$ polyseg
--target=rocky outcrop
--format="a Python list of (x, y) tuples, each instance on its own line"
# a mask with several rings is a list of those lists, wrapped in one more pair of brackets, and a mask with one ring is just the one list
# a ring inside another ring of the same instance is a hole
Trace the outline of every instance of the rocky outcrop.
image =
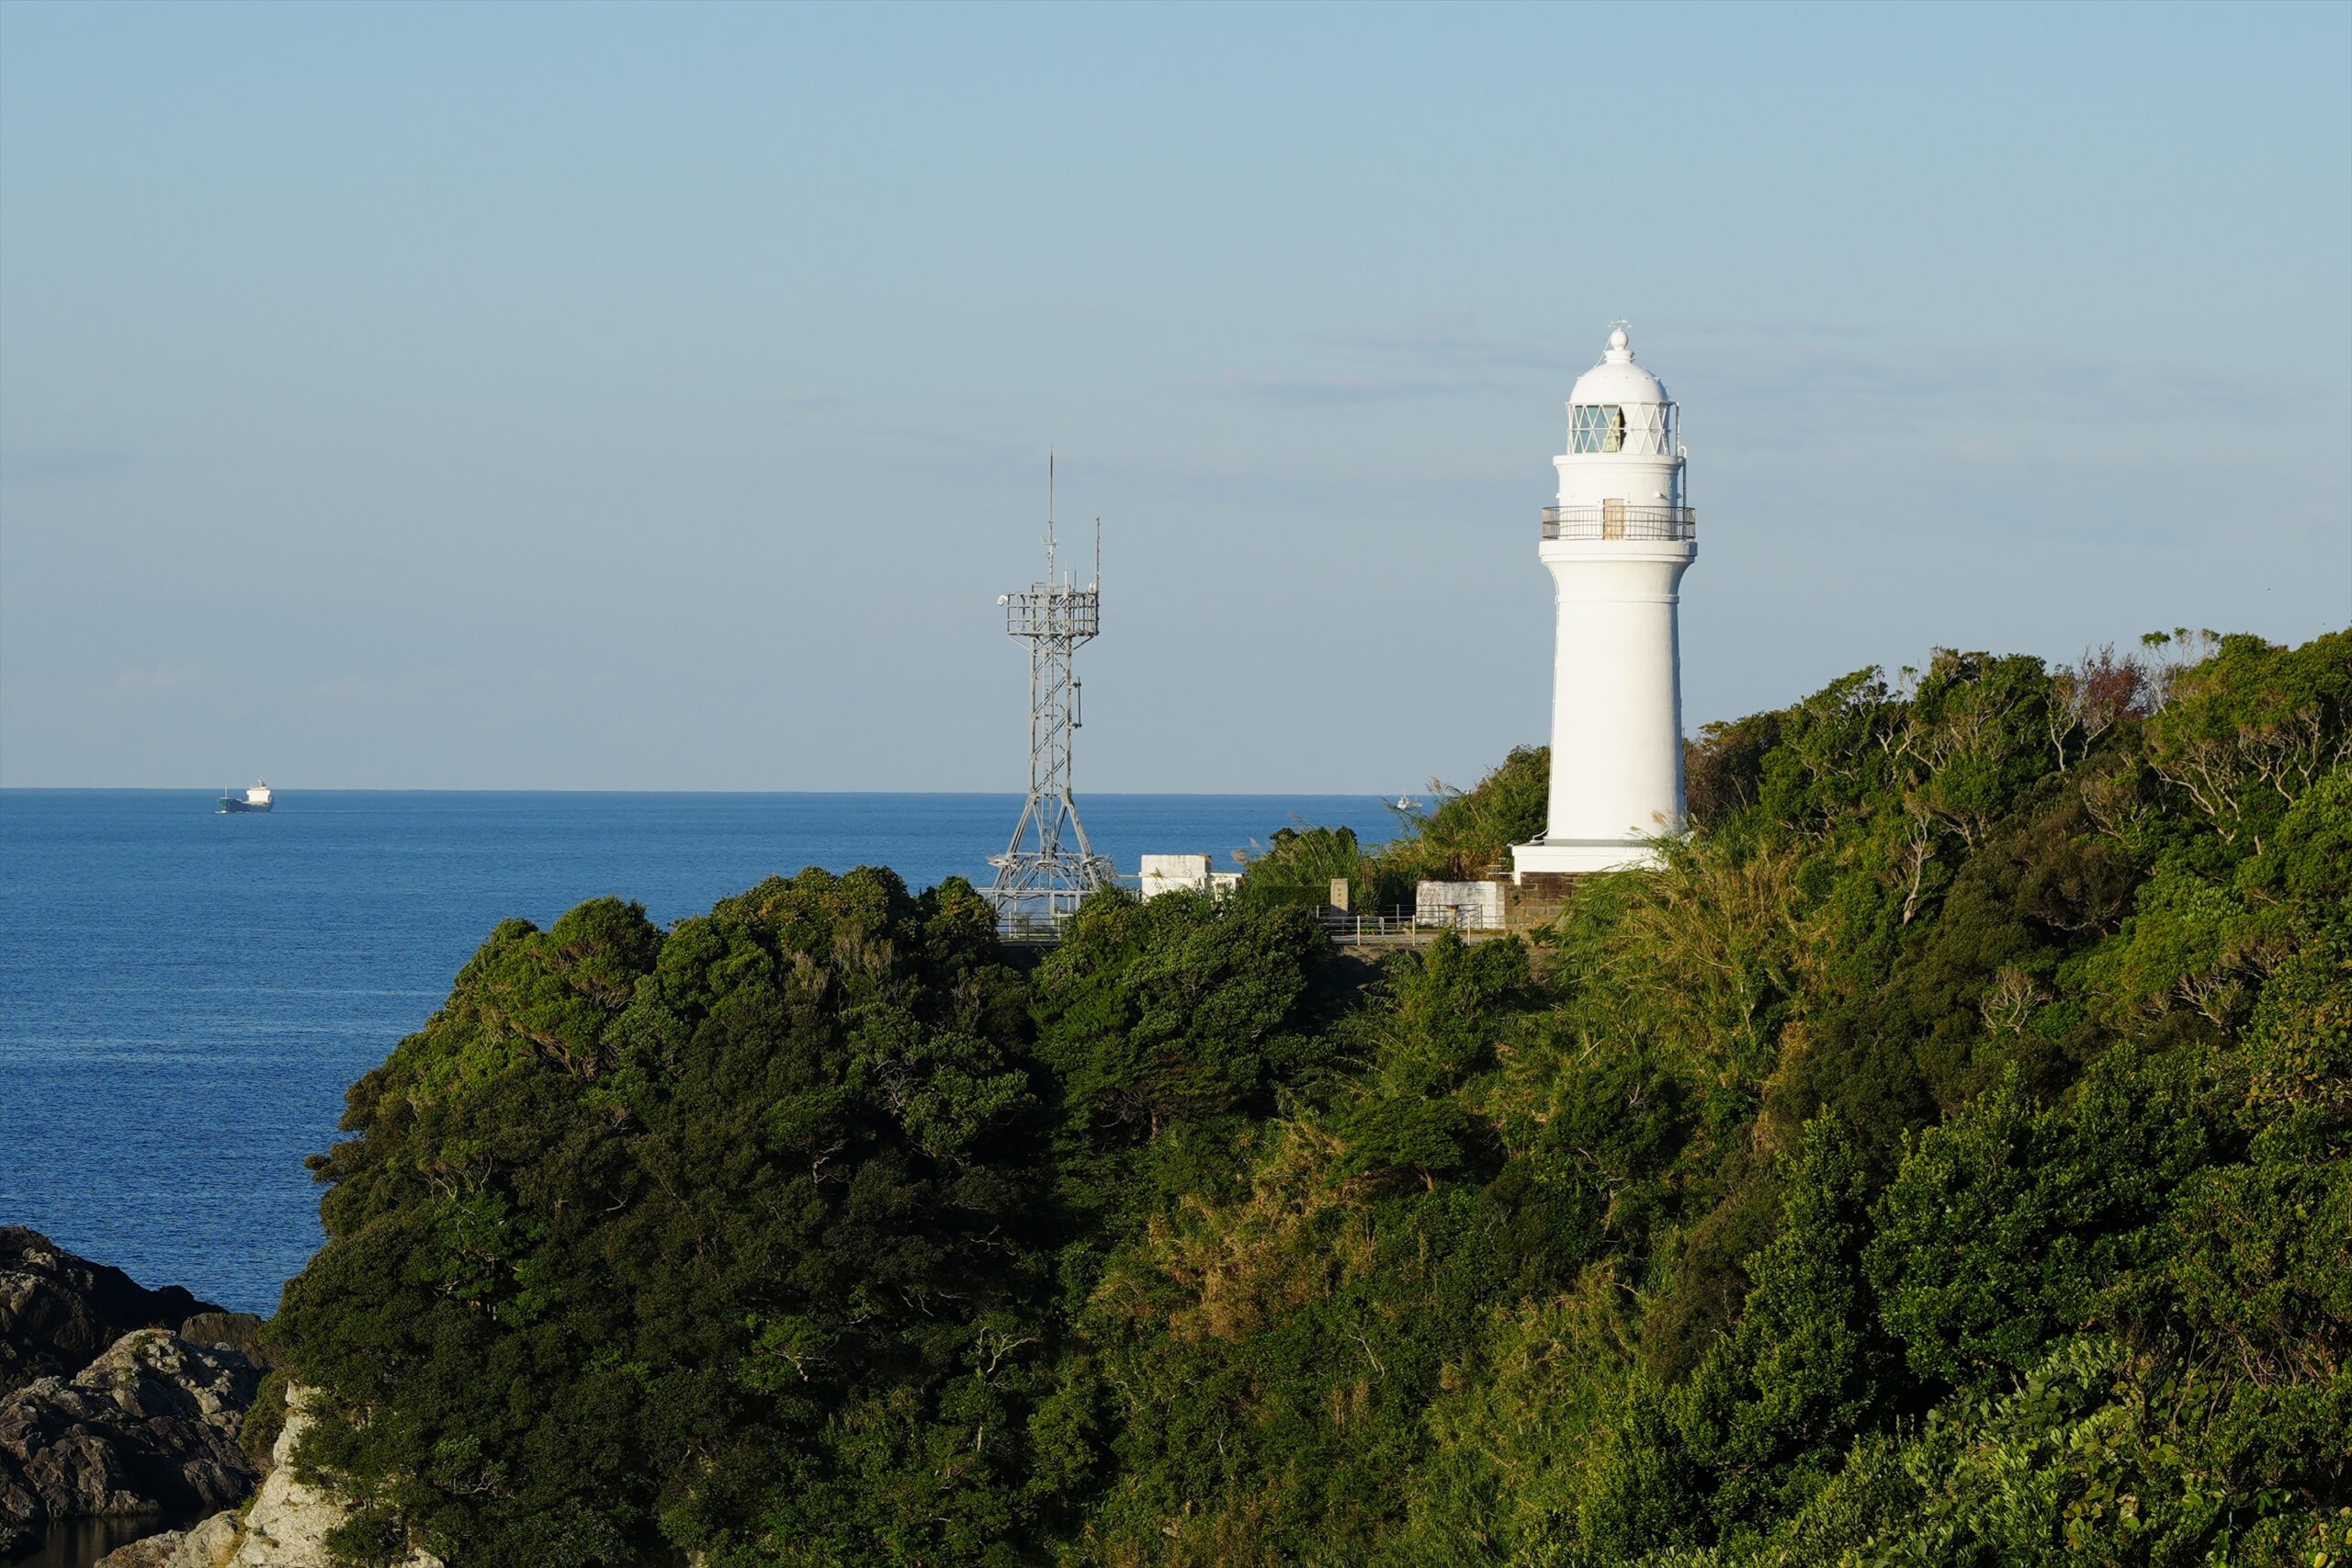
[(0, 1226), (0, 1395), (42, 1377), (73, 1377), (132, 1329), (176, 1326), (197, 1314), (238, 1318), (177, 1287), (146, 1291), (120, 1270), (80, 1258), (24, 1226)]
[(238, 1533), (235, 1514), (223, 1511), (186, 1531), (168, 1531), (116, 1550), (98, 1561), (94, 1568), (220, 1568), (237, 1544)]
[[(0, 1227), (0, 1560), (37, 1544), (51, 1521), (66, 1518), (215, 1513), (189, 1529), (166, 1531), (110, 1552), (100, 1568), (328, 1568), (324, 1536), (349, 1516), (339, 1498), (296, 1475), (290, 1456), (310, 1422), (300, 1389), (292, 1390), (265, 1482), (238, 1441), (263, 1372), (277, 1363), (260, 1339), (261, 1320), (204, 1303), (181, 1288), (146, 1291), (120, 1271), (74, 1256), (22, 1227)], [(403, 1568), (442, 1568), (437, 1559), (419, 1552)], [(259, 1481), (262, 1488), (242, 1522), (236, 1509)]]
[(263, 1345), (260, 1337), (264, 1321), (254, 1314), (211, 1309), (183, 1320), (177, 1330), (179, 1337), (193, 1344), (234, 1350), (266, 1372), (280, 1364), (276, 1355)]
[[(307, 1392), (296, 1387), (288, 1391), (285, 1425), (272, 1450), (271, 1466), (241, 1526), (236, 1514), (224, 1511), (185, 1533), (172, 1532), (122, 1549), (103, 1560), (98, 1568), (330, 1568), (325, 1536), (350, 1516), (340, 1498), (299, 1476), (292, 1457), (302, 1436), (313, 1423), (303, 1408)], [(445, 1568), (440, 1560), (420, 1551), (408, 1557), (401, 1568)]]
[(34, 1545), (51, 1519), (201, 1510), (234, 1506), (249, 1493), (257, 1476), (238, 1444), (239, 1430), (262, 1374), (245, 1356), (232, 1349), (193, 1344), (164, 1329), (149, 1328), (124, 1336), (71, 1379), (41, 1377), (0, 1399), (0, 1554)]
[[(289, 1389), (285, 1425), (273, 1449), (271, 1468), (245, 1517), (243, 1539), (227, 1561), (227, 1568), (327, 1568), (325, 1535), (350, 1516), (341, 1499), (300, 1477), (292, 1455), (312, 1421), (305, 1407), (309, 1393), (299, 1386)], [(440, 1560), (418, 1551), (406, 1560), (401, 1568), (443, 1568)]]

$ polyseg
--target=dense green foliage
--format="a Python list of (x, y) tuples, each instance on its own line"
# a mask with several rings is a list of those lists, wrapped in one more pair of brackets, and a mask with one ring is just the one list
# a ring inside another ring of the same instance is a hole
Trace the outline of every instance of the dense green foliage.
[(1273, 831), (1264, 851), (1250, 858), (1235, 895), (1245, 904), (1261, 908), (1287, 903), (1317, 909), (1327, 905), (1333, 883), (1347, 880), (1351, 900), (1364, 886), (1372, 864), (1351, 828), (1302, 829), (1285, 827)]
[(1407, 830), (1369, 866), (1365, 874), (1385, 906), (1411, 905), (1414, 884), (1419, 880), (1467, 880), (1482, 877), (1510, 863), (1509, 846), (1540, 836), (1544, 824), (1549, 781), (1548, 749), (1538, 747), (1514, 750), (1498, 767), (1471, 791), (1455, 791), (1433, 781), (1436, 798), (1427, 809), (1403, 813), (1401, 826)]
[(1329, 902), (1333, 882), (1347, 880), (1351, 908), (1358, 912), (1412, 908), (1417, 883), (1425, 879), (1457, 881), (1480, 879), (1510, 864), (1510, 846), (1539, 835), (1544, 822), (1549, 773), (1546, 748), (1519, 748), (1474, 788), (1461, 792), (1432, 780), (1433, 798), (1427, 807), (1401, 804), (1395, 809), (1400, 835), (1375, 853), (1365, 852), (1351, 828), (1274, 829), (1263, 849), (1249, 857), (1237, 896), (1244, 905), (1261, 908), (1284, 903), (1319, 908)]
[(2352, 633), (2287, 649), (2231, 637), (2198, 664), (1938, 654), (1924, 671), (1855, 673), (1787, 709), (1708, 730), (1689, 759), (1695, 830), (1659, 872), (1593, 878), (1535, 941), (1442, 942), (1378, 966), (1333, 952), (1303, 903), (1329, 879), (1478, 874), (1541, 817), (1546, 759), (1526, 750), (1376, 855), (1334, 831), (1284, 836), (1231, 899), (1097, 897), (1063, 944), (1025, 974), (1007, 965), (980, 900), (958, 882), (915, 898), (886, 872), (775, 880), (664, 933), (616, 900), (495, 931), (432, 1021), (351, 1091), (346, 1141), (320, 1161), (329, 1244), (288, 1290), (276, 1330), (326, 1417), (303, 1454), (365, 1502), (341, 1547), (356, 1562), (421, 1541), (460, 1568), (706, 1561), (729, 1565), (996, 1562), (1781, 1565), (2311, 1563), (2352, 1545)]

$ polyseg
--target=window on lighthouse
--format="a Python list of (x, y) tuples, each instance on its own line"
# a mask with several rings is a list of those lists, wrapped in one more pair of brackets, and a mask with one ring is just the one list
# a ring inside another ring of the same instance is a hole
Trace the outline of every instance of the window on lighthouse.
[(1623, 410), (1616, 405), (1579, 405), (1572, 409), (1571, 453), (1616, 453), (1623, 449), (1626, 425)]

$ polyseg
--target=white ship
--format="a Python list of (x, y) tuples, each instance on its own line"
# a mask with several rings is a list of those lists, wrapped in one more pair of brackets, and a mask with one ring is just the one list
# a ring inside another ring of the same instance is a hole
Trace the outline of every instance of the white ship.
[(239, 796), (225, 791), (219, 801), (220, 814), (266, 813), (272, 809), (272, 791), (266, 782), (258, 780), (256, 784)]

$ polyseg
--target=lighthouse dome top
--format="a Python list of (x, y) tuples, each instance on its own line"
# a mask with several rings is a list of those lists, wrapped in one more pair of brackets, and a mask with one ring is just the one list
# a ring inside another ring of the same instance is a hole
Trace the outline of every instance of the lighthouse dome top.
[(1619, 323), (1611, 329), (1601, 360), (1577, 378), (1570, 394), (1571, 404), (1582, 405), (1663, 404), (1672, 400), (1658, 378), (1635, 362), (1624, 324)]

